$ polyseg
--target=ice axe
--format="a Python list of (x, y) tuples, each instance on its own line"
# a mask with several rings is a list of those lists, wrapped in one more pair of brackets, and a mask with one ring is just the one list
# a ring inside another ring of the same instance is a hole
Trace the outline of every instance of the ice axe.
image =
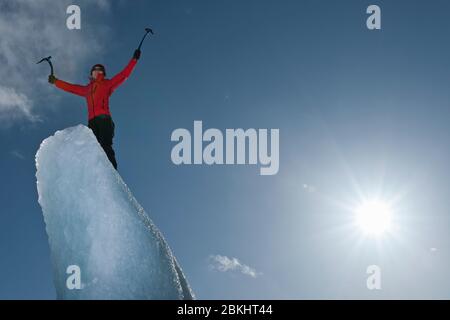
[(46, 61), (49, 63), (51, 70), (51, 75), (54, 75), (54, 70), (51, 60), (51, 56), (47, 56), (49, 57), (46, 57), (37, 62), (36, 64), (40, 64), (41, 62)]
[(154, 35), (153, 30), (150, 28), (145, 28), (145, 33), (138, 47), (138, 50), (140, 50), (144, 40), (148, 34), (148, 33), (152, 33), (150, 34)]

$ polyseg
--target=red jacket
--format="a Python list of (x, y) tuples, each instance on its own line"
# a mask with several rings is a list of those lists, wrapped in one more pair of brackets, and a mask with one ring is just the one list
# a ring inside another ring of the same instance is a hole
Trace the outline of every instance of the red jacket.
[(55, 82), (56, 87), (68, 92), (81, 96), (86, 98), (88, 107), (88, 119), (90, 120), (99, 115), (111, 115), (109, 108), (109, 98), (116, 88), (122, 84), (131, 74), (137, 62), (137, 60), (133, 58), (124, 69), (112, 78), (110, 79), (105, 79), (103, 74), (98, 75), (97, 79), (91, 79), (90, 83), (84, 86), (72, 84), (58, 79)]

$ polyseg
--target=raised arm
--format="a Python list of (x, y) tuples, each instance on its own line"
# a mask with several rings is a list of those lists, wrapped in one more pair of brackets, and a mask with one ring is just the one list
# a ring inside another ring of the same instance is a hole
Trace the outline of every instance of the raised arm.
[(133, 70), (137, 63), (138, 58), (134, 57), (133, 57), (122, 71), (117, 74), (110, 80), (111, 82), (111, 93), (125, 81), (131, 74)]
[(53, 83), (54, 83), (56, 87), (70, 93), (85, 97), (87, 95), (88, 91), (88, 86), (84, 86), (80, 85), (72, 84), (59, 79), (55, 79)]

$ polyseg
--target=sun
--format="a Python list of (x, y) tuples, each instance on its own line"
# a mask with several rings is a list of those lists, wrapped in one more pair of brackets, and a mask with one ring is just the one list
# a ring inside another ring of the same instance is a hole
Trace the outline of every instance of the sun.
[(356, 215), (356, 221), (359, 226), (365, 234), (378, 236), (388, 231), (391, 226), (391, 221), (392, 211), (390, 206), (385, 202), (377, 200), (363, 202), (355, 211)]

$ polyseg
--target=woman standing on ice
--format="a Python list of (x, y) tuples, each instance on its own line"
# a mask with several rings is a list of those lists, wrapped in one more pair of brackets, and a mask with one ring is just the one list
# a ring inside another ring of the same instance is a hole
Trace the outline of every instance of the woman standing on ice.
[(58, 88), (63, 90), (86, 98), (88, 109), (88, 127), (92, 130), (114, 168), (117, 169), (117, 163), (115, 157), (115, 153), (112, 147), (115, 127), (114, 123), (112, 119), (109, 107), (109, 98), (116, 88), (120, 86), (131, 74), (141, 54), (140, 48), (134, 51), (133, 57), (122, 71), (110, 79), (106, 79), (106, 71), (104, 66), (100, 64), (96, 64), (91, 68), (90, 77), (90, 83), (84, 86), (80, 85), (72, 84), (56, 78), (54, 75), (50, 75), (48, 80)]

